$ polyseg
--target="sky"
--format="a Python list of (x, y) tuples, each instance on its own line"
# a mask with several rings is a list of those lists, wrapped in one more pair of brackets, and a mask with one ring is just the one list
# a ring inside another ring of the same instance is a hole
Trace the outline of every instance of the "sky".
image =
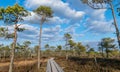
[[(5, 7), (14, 5), (16, 2), (22, 6), (31, 13), (31, 16), (28, 16), (24, 18), (24, 22), (20, 22), (19, 24), (23, 24), (20, 26), (28, 29), (23, 32), (19, 33), (18, 34), (18, 43), (21, 43), (27, 40), (31, 41), (33, 46), (38, 44), (39, 27), (40, 21), (40, 16), (39, 16), (33, 12), (32, 11), (42, 5), (49, 6), (51, 7), (54, 13), (53, 14), (53, 18), (49, 19), (49, 21), (44, 23), (43, 25), (42, 40), (42, 47), (43, 49), (45, 44), (49, 44), (55, 46), (60, 45), (64, 46), (65, 45), (64, 34), (66, 33), (70, 33), (72, 37), (72, 39), (76, 42), (82, 42), (83, 45), (89, 44), (89, 45), (97, 50), (97, 44), (102, 38), (109, 37), (116, 39), (115, 30), (113, 23), (113, 19), (112, 17), (111, 10), (105, 9), (94, 10), (85, 4), (84, 4), (79, 0), (0, 0), (0, 7)], [(9, 44), (14, 40), (5, 40), (2, 38), (0, 38), (0, 44), (10, 45)], [(120, 17), (117, 16), (116, 7), (115, 8), (115, 13), (117, 20), (119, 28), (120, 30)], [(13, 26), (7, 26), (12, 33), (13, 30)], [(1, 22), (0, 20), (0, 26), (5, 26), (5, 25), (2, 20)], [(117, 4), (117, 1), (116, 2)]]

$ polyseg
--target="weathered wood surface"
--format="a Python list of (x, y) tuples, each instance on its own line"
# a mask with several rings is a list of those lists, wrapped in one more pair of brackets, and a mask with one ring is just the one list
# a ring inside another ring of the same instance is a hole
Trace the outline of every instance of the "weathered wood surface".
[(52, 58), (48, 60), (47, 64), (47, 68), (46, 72), (64, 72), (62, 68), (52, 59), (54, 58)]

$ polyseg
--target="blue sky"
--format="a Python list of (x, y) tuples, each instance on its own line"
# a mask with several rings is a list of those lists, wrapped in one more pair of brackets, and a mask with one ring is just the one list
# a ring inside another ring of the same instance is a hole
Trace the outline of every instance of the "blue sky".
[[(50, 6), (54, 12), (54, 17), (49, 20), (49, 22), (44, 23), (43, 27), (42, 42), (42, 47), (47, 43), (55, 46), (60, 44), (63, 45), (64, 45), (65, 42), (63, 38), (65, 32), (66, 33), (70, 33), (75, 41), (77, 42), (81, 42), (85, 45), (88, 44), (92, 47), (94, 47), (96, 48), (97, 43), (103, 38), (108, 37), (115, 38), (116, 40), (116, 35), (114, 34), (115, 30), (113, 24), (112, 26), (113, 18), (112, 20), (111, 10), (102, 9), (98, 10), (95, 10), (86, 5), (81, 3), (80, 0), (17, 0), (17, 1), (20, 5), (24, 7), (29, 11), (31, 12), (31, 16), (26, 17), (24, 22), (22, 22), (20, 23), (24, 25), (20, 26), (23, 27), (27, 28), (27, 30), (21, 33), (19, 33), (18, 42), (21, 43), (26, 40), (30, 40), (32, 42), (32, 46), (37, 45), (38, 43), (39, 27), (39, 23), (40, 17), (31, 11), (42, 5), (49, 6)], [(16, 2), (16, 0), (0, 0), (0, 7), (5, 7), (14, 5)], [(5, 40), (1, 38), (1, 39), (0, 43), (7, 44), (11, 43), (12, 40)], [(120, 28), (120, 20), (119, 22), (120, 17), (117, 16), (117, 12), (116, 12), (117, 20), (119, 28)], [(13, 26), (8, 26), (12, 33), (13, 29)], [(4, 25), (2, 21), (1, 20), (0, 24), (2, 27)], [(115, 10), (116, 11), (116, 7)]]

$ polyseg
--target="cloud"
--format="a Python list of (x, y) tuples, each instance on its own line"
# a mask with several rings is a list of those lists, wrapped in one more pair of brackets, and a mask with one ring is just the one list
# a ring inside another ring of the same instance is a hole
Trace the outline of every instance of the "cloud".
[(43, 34), (42, 37), (44, 41), (51, 41), (60, 40), (57, 38), (59, 38), (61, 30), (61, 26), (59, 25), (55, 26), (57, 27), (44, 28), (43, 30)]
[(90, 40), (92, 41), (85, 41), (81, 43), (85, 46), (88, 45), (91, 47), (89, 48), (94, 48), (96, 52), (97, 50), (98, 52), (98, 45), (99, 41), (95, 40)]
[(69, 26), (66, 28), (65, 27), (65, 31), (64, 29), (65, 33), (69, 33), (73, 35), (74, 34), (75, 34), (77, 28), (80, 27), (80, 24), (78, 23), (74, 24), (73, 24)]
[(96, 21), (98, 20), (94, 21), (96, 20), (92, 21), (90, 20), (92, 19), (88, 20), (86, 24), (87, 26), (86, 25), (86, 30), (83, 31), (83, 33), (90, 32), (92, 32), (100, 34), (102, 33), (103, 34), (113, 32), (115, 31), (114, 26), (113, 28), (111, 23), (113, 22), (111, 21), (106, 22), (108, 21)]
[[(25, 23), (34, 24), (40, 24), (40, 21), (41, 17), (33, 12), (30, 11), (31, 15), (30, 15), (26, 17), (24, 17), (24, 19)], [(49, 25), (50, 24), (51, 25), (62, 24), (66, 23), (67, 25), (69, 22), (69, 20), (64, 18), (61, 18), (57, 16), (55, 16), (53, 17), (48, 19), (48, 20), (45, 24)]]
[(39, 24), (40, 22), (40, 17), (36, 14), (35, 13), (30, 11), (31, 15), (27, 16), (28, 17), (23, 17), (25, 22), (26, 23), (35, 24)]
[[(38, 44), (39, 34), (39, 28), (31, 25), (25, 24), (20, 27), (23, 27), (27, 29), (27, 30), (23, 32), (18, 33), (19, 37), (19, 40), (22, 41), (29, 40), (33, 42), (31, 43)], [(56, 40), (57, 42), (59, 35), (59, 34), (61, 31), (61, 26), (59, 25), (54, 26), (56, 27), (52, 27), (44, 28), (43, 26), (42, 37), (42, 44), (47, 43), (45, 42), (55, 41)]]
[(60, 0), (26, 0), (25, 3), (26, 8), (32, 9), (36, 9), (38, 7), (42, 5), (49, 6), (53, 9), (55, 15), (60, 17), (65, 18), (77, 20), (81, 19), (81, 17), (83, 17), (85, 13), (82, 11), (77, 11), (74, 9), (72, 9), (70, 8), (68, 3), (65, 3)]
[(73, 8), (75, 8), (77, 10), (81, 10), (85, 12), (86, 14), (86, 20), (82, 20), (85, 21), (81, 24), (85, 24), (82, 26), (84, 26), (86, 30), (83, 31), (84, 33), (89, 32), (102, 34), (101, 33), (103, 34), (104, 33), (109, 33), (115, 31), (113, 26), (112, 28), (111, 25), (113, 21), (111, 20), (107, 21), (105, 15), (105, 14), (107, 10), (108, 9), (103, 9), (95, 10), (89, 7), (88, 5), (84, 4), (79, 0), (74, 0), (76, 1), (72, 0), (66, 0), (66, 2), (71, 3), (70, 7)]

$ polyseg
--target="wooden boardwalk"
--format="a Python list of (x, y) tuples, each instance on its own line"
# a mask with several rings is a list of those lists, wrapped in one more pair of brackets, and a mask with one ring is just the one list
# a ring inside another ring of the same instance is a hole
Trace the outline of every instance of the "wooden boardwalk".
[(54, 58), (52, 58), (48, 60), (47, 64), (47, 68), (46, 72), (64, 72), (60, 66), (52, 59)]

